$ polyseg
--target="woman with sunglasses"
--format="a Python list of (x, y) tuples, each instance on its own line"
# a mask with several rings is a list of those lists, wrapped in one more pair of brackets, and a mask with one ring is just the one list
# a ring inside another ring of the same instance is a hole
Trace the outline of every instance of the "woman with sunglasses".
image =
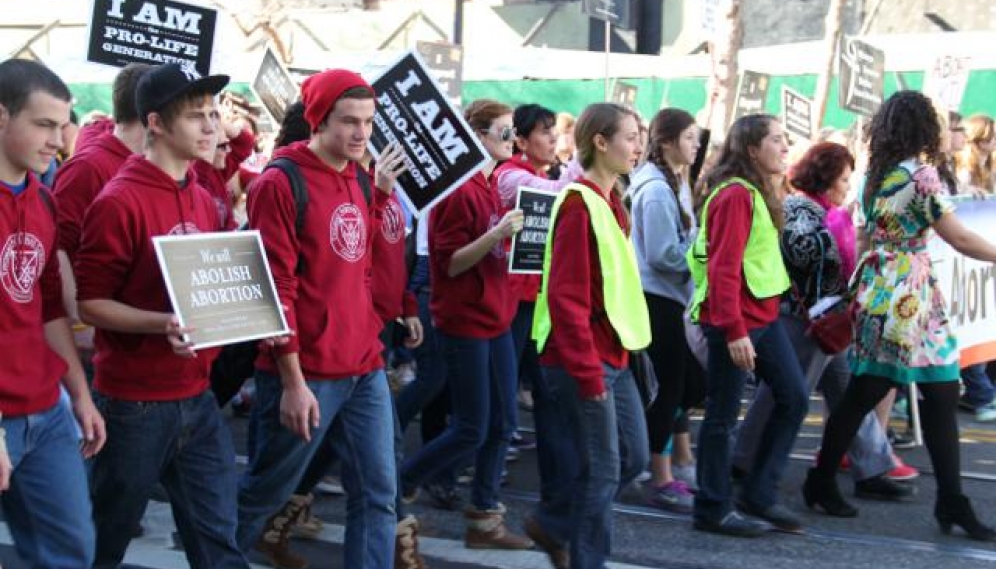
[(401, 475), (404, 501), (414, 501), (418, 487), (444, 473), (473, 460), (475, 466), (470, 505), (465, 512), (467, 524), (465, 545), (477, 549), (528, 549), (533, 541), (509, 532), (504, 523), (505, 508), (498, 499), (501, 474), (514, 427), (517, 383), (516, 363), (510, 329), (515, 307), (509, 299), (506, 241), (523, 227), (522, 210), (503, 211), (498, 193), (489, 179), (496, 162), (512, 156), (514, 137), (511, 108), (493, 100), (478, 100), (465, 107), (465, 117), (487, 150), (492, 162), (432, 209), (429, 219), (430, 266), (432, 287), (430, 307), (444, 360), (451, 399), (451, 422), (444, 432), (404, 462)]

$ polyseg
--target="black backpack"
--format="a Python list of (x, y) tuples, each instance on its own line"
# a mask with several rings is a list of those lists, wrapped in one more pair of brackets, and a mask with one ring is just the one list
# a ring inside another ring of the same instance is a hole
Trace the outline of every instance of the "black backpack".
[[(210, 377), (211, 386), (220, 408), (236, 395), (247, 378), (253, 376), (259, 349), (259, 340), (254, 340), (225, 345), (211, 366)], [(304, 178), (295, 162), (285, 157), (272, 159), (263, 171), (275, 168), (281, 170), (289, 181), (293, 198), (296, 205), (295, 230), (299, 237), (304, 231), (305, 219), (309, 198)], [(357, 178), (367, 204), (371, 204), (372, 190), (369, 175), (364, 168), (356, 166)], [(303, 257), (299, 254), (295, 272), (300, 275), (306, 266)]]

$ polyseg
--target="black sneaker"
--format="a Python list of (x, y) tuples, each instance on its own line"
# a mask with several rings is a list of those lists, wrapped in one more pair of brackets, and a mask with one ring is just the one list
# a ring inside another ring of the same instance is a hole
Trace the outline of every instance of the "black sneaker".
[(530, 450), (536, 448), (536, 441), (534, 437), (520, 433), (517, 430), (512, 436), (511, 443), (511, 447), (521, 450)]
[(914, 448), (916, 444), (914, 438), (907, 434), (901, 434), (896, 432), (890, 428), (887, 432), (890, 445), (895, 449), (910, 449)]
[(958, 408), (970, 412), (974, 412), (977, 407), (963, 396), (959, 398)]
[(887, 501), (900, 501), (913, 496), (915, 492), (915, 488), (910, 485), (897, 482), (890, 479), (884, 474), (858, 481), (854, 485), (855, 495), (860, 498), (865, 499)]
[(432, 504), (439, 509), (451, 511), (457, 511), (462, 509), (464, 502), (462, 497), (455, 487), (436, 483), (423, 485), (423, 487), (427, 494), (432, 500)]
[(798, 517), (785, 506), (777, 503), (765, 508), (756, 507), (748, 503), (741, 503), (741, 509), (747, 514), (759, 518), (766, 521), (772, 525), (776, 530), (789, 533), (801, 533), (803, 529), (802, 523)]
[(707, 532), (736, 537), (753, 538), (761, 536), (771, 528), (770, 524), (757, 520), (747, 519), (734, 510), (717, 522), (695, 518), (693, 524), (694, 529)]

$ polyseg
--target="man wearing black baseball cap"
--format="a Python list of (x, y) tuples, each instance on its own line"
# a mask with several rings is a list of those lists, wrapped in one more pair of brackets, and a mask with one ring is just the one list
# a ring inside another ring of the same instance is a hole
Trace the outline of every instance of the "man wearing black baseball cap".
[(195, 159), (212, 159), (217, 143), (219, 116), (215, 95), (229, 82), (226, 76), (202, 77), (191, 68), (169, 63), (149, 70), (138, 82), (135, 104), (147, 133), (144, 153), (130, 156), (114, 178), (106, 185), (85, 214), (76, 265), (80, 317), (97, 327), (94, 388), (99, 408), (105, 410), (108, 435), (113, 440), (95, 460), (93, 473), (94, 517), (97, 533), (95, 569), (118, 567), (155, 484), (161, 483), (168, 494), (189, 565), (194, 569), (249, 568), (236, 543), (236, 480), (234, 447), (209, 386), (208, 375), (216, 350), (193, 351), (173, 311), (152, 244), (152, 237), (218, 231), (220, 223), (213, 198), (197, 181), (191, 167)]

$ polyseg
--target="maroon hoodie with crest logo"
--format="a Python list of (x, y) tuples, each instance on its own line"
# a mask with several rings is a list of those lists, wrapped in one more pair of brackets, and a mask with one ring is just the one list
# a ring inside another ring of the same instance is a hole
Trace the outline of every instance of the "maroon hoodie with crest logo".
[(65, 362), (49, 347), (44, 334), (44, 323), (66, 316), (61, 297), (61, 283), (56, 255), (56, 229), (51, 195), (47, 199), (40, 194), (46, 191), (32, 174), (27, 174), (27, 188), (16, 196), (4, 185), (0, 184), (0, 302), (0, 343), (4, 348), (4, 361), (0, 368), (0, 410), (5, 418), (28, 415), (48, 409), (56, 403), (59, 395), (58, 385), (67, 368)]
[[(193, 169), (187, 171), (186, 183), (182, 187), (165, 172), (141, 155), (132, 155), (89, 208), (84, 219), (81, 245), (75, 260), (79, 301), (110, 299), (143, 310), (169, 313), (173, 312), (152, 240), (154, 236), (177, 235), (217, 231), (219, 224), (215, 203), (210, 194), (198, 184)], [(169, 401), (195, 396), (208, 387), (209, 369), (218, 349), (199, 350), (196, 358), (183, 358), (174, 353), (165, 334), (136, 334), (97, 329), (95, 340), (95, 389), (110, 397), (133, 401)]]
[(299, 233), (295, 226), (297, 209), (286, 174), (275, 168), (267, 169), (253, 183), (248, 202), (249, 226), (260, 231), (279, 298), (286, 307), (287, 324), (296, 332), (285, 345), (261, 351), (256, 367), (271, 373), (277, 373), (275, 357), (298, 352), (303, 375), (310, 380), (340, 379), (369, 373), (383, 366), (379, 336), (382, 326), (371, 299), (371, 243), (373, 234), (380, 231), (380, 220), (389, 196), (372, 188), (372, 203), (368, 205), (356, 177), (356, 164), (350, 161), (341, 173), (330, 167), (308, 148), (308, 140), (279, 149), (274, 157), (287, 157), (298, 165), (308, 192), (304, 229)]

